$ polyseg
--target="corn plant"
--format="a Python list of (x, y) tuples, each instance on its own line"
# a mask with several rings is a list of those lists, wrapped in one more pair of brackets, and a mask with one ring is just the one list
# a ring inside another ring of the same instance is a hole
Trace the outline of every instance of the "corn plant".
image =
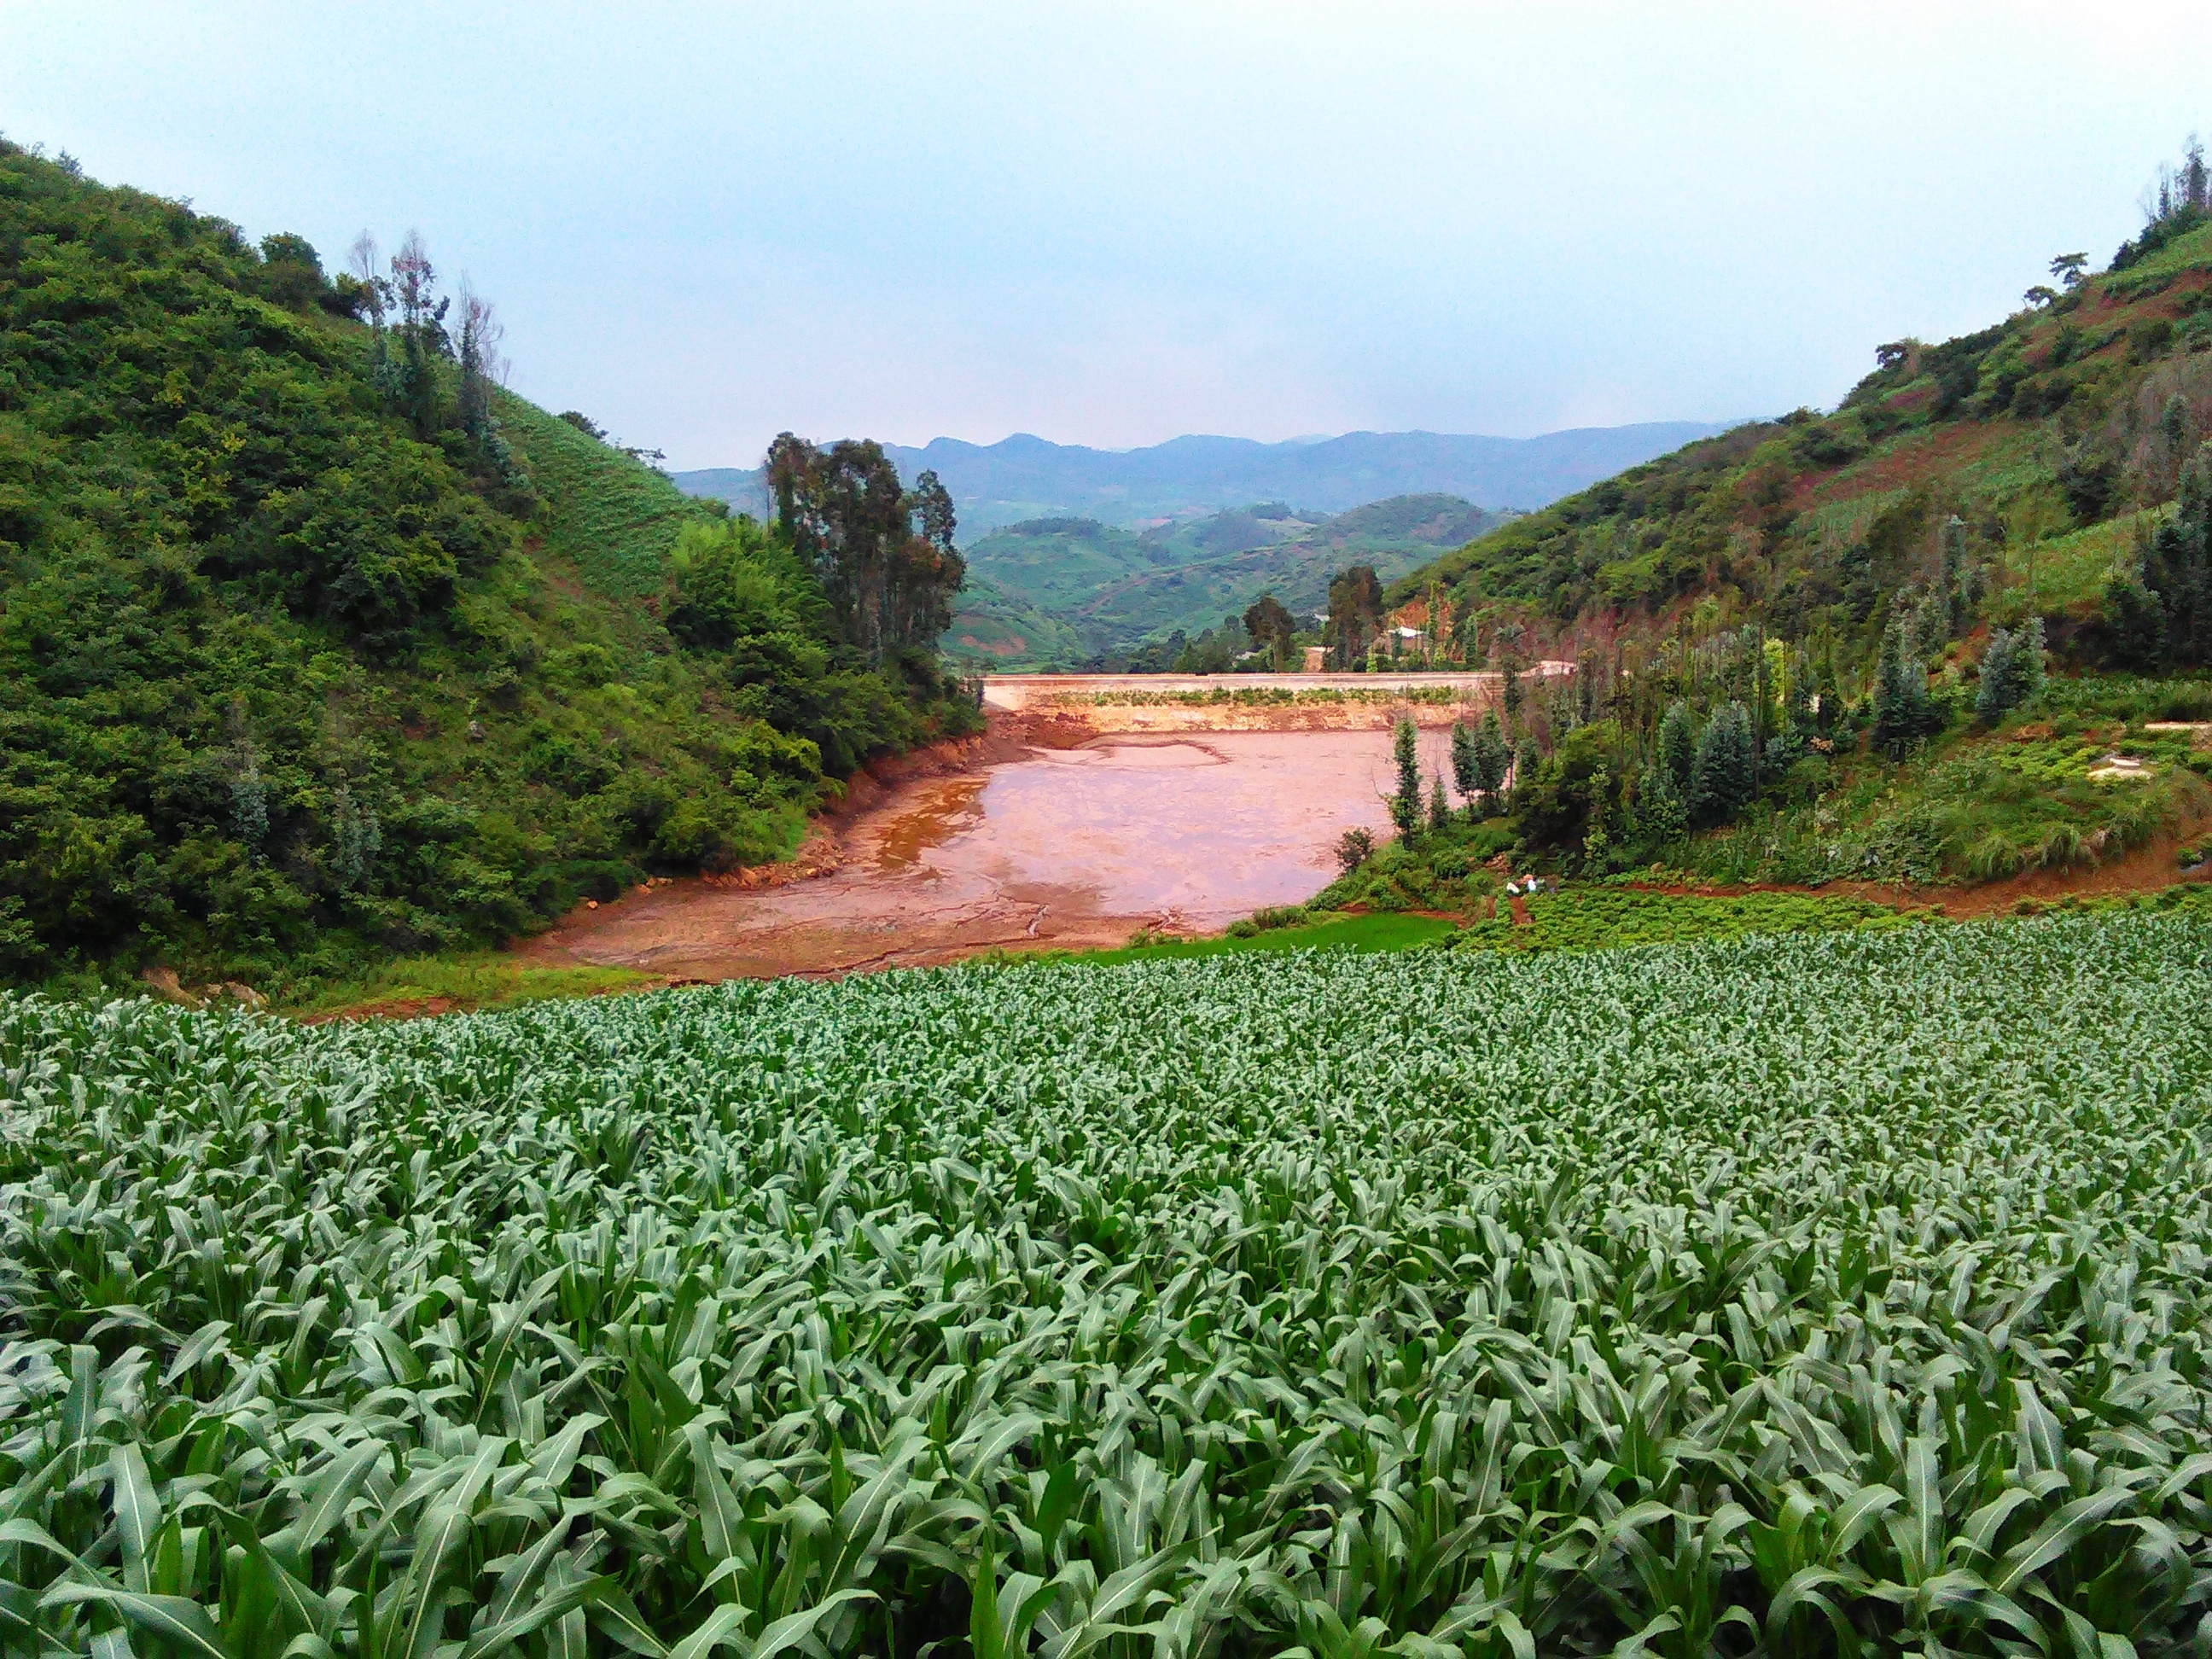
[(2212, 1639), (2212, 1435), (2209, 1429), (2212, 924), (2178, 913), (1717, 942), (1555, 957), (1285, 955), (744, 984), (437, 1021), (303, 1029), (263, 1017), (0, 998), (0, 1647), (22, 1653), (455, 1659), (619, 1653), (664, 1656), (1397, 1655), (2198, 1654)]

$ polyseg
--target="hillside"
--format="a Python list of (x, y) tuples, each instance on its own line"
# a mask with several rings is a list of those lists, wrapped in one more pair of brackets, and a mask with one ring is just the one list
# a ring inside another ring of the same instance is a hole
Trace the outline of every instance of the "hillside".
[[(971, 538), (1035, 518), (1080, 516), (1127, 528), (1159, 517), (1194, 516), (1265, 500), (1288, 501), (1329, 515), (1392, 496), (1444, 494), (1508, 507), (1531, 508), (1721, 428), (1709, 423), (1674, 422), (1562, 431), (1523, 440), (1426, 433), (1355, 433), (1326, 439), (1273, 443), (1214, 436), (1188, 436), (1127, 452), (1060, 445), (1023, 434), (986, 447), (941, 437), (920, 448), (886, 447), (908, 483), (927, 468), (944, 479)], [(762, 511), (762, 476), (757, 470), (720, 468), (675, 474), (677, 483), (690, 493), (724, 499), (738, 510)]]
[(1439, 580), (1467, 612), (1487, 607), (1557, 635), (1674, 625), (1685, 607), (1734, 619), (1759, 617), (1785, 639), (1831, 632), (1869, 658), (1898, 591), (1927, 588), (1941, 578), (1943, 525), (1960, 520), (1954, 556), (1982, 587), (1988, 621), (2049, 613), (2055, 642), (2089, 663), (2117, 649), (2099, 626), (2108, 577), (2139, 565), (2140, 545), (2178, 497), (2185, 466), (2212, 429), (2212, 227), (2194, 222), (2148, 231), (2149, 251), (2124, 250), (2115, 265), (1972, 335), (1933, 345), (1906, 339), (1881, 347), (1878, 367), (1832, 411), (1746, 425), (1626, 471), (1517, 520), (1401, 578), (1393, 597), (1409, 598)]
[[(1936, 344), (1903, 339), (1880, 347), (1875, 369), (1829, 414), (1807, 410), (1697, 442), (1506, 524), (1396, 579), (1382, 611), (1424, 623), (1446, 658), (1511, 668), (1543, 656), (1574, 659), (1575, 677), (1507, 700), (1510, 771), (1471, 790), (1502, 823), (1486, 836), (1561, 872), (1600, 876), (1656, 870), (1693, 883), (1964, 884), (2057, 879), (2140, 853), (2168, 878), (2202, 865), (2212, 811), (2212, 214), (2202, 191), (2165, 210), (2100, 273), (2064, 255), (2020, 312), (1980, 332)], [(1465, 863), (1458, 830), (1424, 853), (1408, 842), (1335, 892), (1335, 902), (1437, 907)], [(1331, 624), (1359, 645), (1382, 619), (1363, 612)]]
[(1387, 580), (1501, 519), (1453, 495), (1395, 497), (1332, 516), (1270, 502), (1156, 524), (1139, 532), (1078, 517), (1037, 520), (998, 530), (970, 544), (966, 554), (975, 583), (964, 593), (945, 645), (953, 659), (1001, 668), (1066, 665), (1177, 632), (1196, 635), (1271, 592), (1301, 618), (1324, 608), (1330, 579), (1348, 564), (1372, 564)]
[(228, 222), (0, 145), (0, 981), (82, 981), (153, 967), (270, 986), (342, 972), (396, 953), (497, 940), (653, 872), (761, 861), (793, 847), (810, 810), (865, 757), (974, 720), (924, 660), (870, 664), (833, 626), (811, 576), (773, 537), (730, 523), (636, 462), (498, 388), (494, 319), (464, 295), (454, 310), (413, 240), (372, 277), (326, 277), (315, 251), (294, 236), (250, 246)]

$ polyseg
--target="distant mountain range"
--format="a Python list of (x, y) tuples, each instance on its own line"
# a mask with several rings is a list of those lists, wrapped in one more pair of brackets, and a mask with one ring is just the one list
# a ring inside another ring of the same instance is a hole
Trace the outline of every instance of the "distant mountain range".
[[(1327, 515), (1401, 495), (1451, 495), (1492, 509), (1533, 509), (1724, 427), (1712, 422), (1668, 422), (1560, 431), (1524, 440), (1427, 433), (1354, 433), (1330, 438), (1268, 443), (1218, 436), (1182, 436), (1151, 447), (1119, 451), (1060, 445), (1024, 434), (987, 446), (941, 437), (920, 448), (884, 447), (908, 483), (923, 469), (935, 470), (954, 497), (964, 545), (1001, 526), (1054, 515), (1080, 515), (1122, 527), (1139, 527), (1271, 501)], [(763, 477), (758, 469), (716, 468), (676, 473), (673, 481), (689, 495), (716, 496), (758, 516), (767, 511)]]

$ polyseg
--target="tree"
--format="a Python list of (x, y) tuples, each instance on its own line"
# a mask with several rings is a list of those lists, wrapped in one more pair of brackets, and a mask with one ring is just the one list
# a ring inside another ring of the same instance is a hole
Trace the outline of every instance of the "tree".
[(1498, 809), (1500, 793), (1513, 763), (1512, 751), (1504, 737), (1496, 708), (1486, 709), (1481, 728), (1474, 739), (1473, 747), (1480, 802), (1469, 810), (1481, 817), (1494, 816)]
[(964, 583), (965, 562), (956, 547), (957, 521), (953, 502), (938, 475), (930, 469), (920, 472), (907, 504), (917, 530), (897, 547), (890, 586), (890, 635), (896, 647), (932, 649), (951, 621), (953, 597)]
[(2135, 574), (2116, 568), (2108, 578), (2102, 597), (2102, 622), (2110, 643), (2109, 656), (2120, 665), (2144, 670), (2156, 669), (2163, 657), (2165, 620), (2161, 596), (2146, 588)]
[(417, 437), (427, 441), (434, 437), (441, 424), (441, 386), (436, 363), (453, 353), (443, 325), (451, 301), (437, 295), (435, 270), (419, 232), (410, 230), (390, 261), (389, 289), (399, 310), (395, 329), (398, 354), (390, 365), (390, 396), (414, 428)]
[(1964, 567), (1966, 524), (1959, 515), (1949, 516), (1939, 532), (1942, 562), (1942, 593), (1948, 636), (1956, 639), (1963, 630), (1965, 623), (1966, 590)]
[(1638, 828), (1645, 839), (1665, 845), (1680, 839), (1687, 830), (1689, 823), (1686, 799), (1665, 766), (1655, 763), (1641, 775), (1636, 803)]
[(1686, 804), (1691, 793), (1698, 740), (1694, 720), (1686, 702), (1678, 698), (1670, 704), (1659, 726), (1655, 769), (1664, 775), (1670, 793)]
[(902, 489), (896, 468), (875, 441), (842, 441), (825, 452), (787, 431), (771, 443), (763, 465), (776, 506), (776, 529), (816, 577), (837, 634), (875, 668), (907, 648), (932, 648), (950, 621), (952, 599), (964, 580), (964, 562), (953, 546), (956, 520), (949, 495), (933, 473), (922, 473), (912, 495)]
[(1532, 779), (1540, 765), (1542, 753), (1532, 737), (1524, 736), (1514, 751), (1510, 773), (1516, 794)]
[(1341, 872), (1347, 875), (1364, 864), (1374, 852), (1374, 841), (1371, 832), (1363, 826), (1356, 826), (1343, 831), (1334, 850)]
[(317, 251), (304, 237), (282, 233), (264, 237), (259, 246), (263, 261), (260, 289), (271, 302), (295, 311), (309, 311), (324, 300), (329, 289)]
[(1578, 727), (1562, 738), (1553, 755), (1520, 775), (1515, 794), (1517, 828), (1528, 846), (1563, 849), (1593, 867), (1601, 867), (1622, 802), (1622, 791), (1611, 763), (1620, 743), (1620, 729), (1609, 720)]
[(1401, 717), (1395, 726), (1393, 743), (1397, 786), (1389, 803), (1390, 817), (1401, 838), (1410, 838), (1419, 826), (1422, 802), (1421, 780), (1418, 757), (1418, 733), (1413, 720)]
[(2013, 634), (2001, 629), (1993, 631), (1982, 658), (1975, 708), (1977, 717), (1986, 725), (1994, 725), (2007, 713), (2031, 702), (2040, 693), (2045, 681), (2043, 625), (2040, 617), (2033, 617)]
[(673, 589), (666, 614), (666, 628), (678, 641), (698, 650), (726, 650), (742, 638), (775, 635), (793, 629), (800, 605), (791, 591), (796, 572), (783, 568), (792, 560), (788, 551), (776, 547), (764, 531), (748, 518), (684, 526), (671, 555)]
[(1509, 728), (1517, 723), (1517, 718), (1526, 697), (1512, 659), (1508, 658), (1502, 665), (1500, 701)]
[(2079, 286), (2084, 278), (2087, 258), (2085, 251), (2056, 256), (2051, 262), (2050, 273), (2066, 289), (2069, 291)]
[(1450, 732), (1450, 755), (1455, 786), (1468, 807), (1470, 821), (1474, 818), (1474, 798), (1481, 790), (1480, 769), (1476, 752), (1474, 735), (1463, 722), (1455, 721)]
[(1248, 608), (1242, 617), (1243, 624), (1255, 648), (1267, 652), (1273, 668), (1279, 673), (1285, 668), (1296, 624), (1291, 614), (1272, 593), (1267, 593)]
[[(1910, 653), (1923, 659), (1940, 655), (1950, 636), (1946, 605), (1942, 593), (1931, 591), (1919, 595), (1909, 610), (1904, 612), (1906, 621), (1905, 647)], [(1899, 595), (1899, 603), (1910, 593)]]
[(607, 437), (607, 430), (580, 410), (570, 410), (561, 412), (558, 418), (588, 436), (603, 442)]
[(1358, 564), (1340, 574), (1329, 582), (1327, 637), (1339, 669), (1349, 670), (1363, 657), (1382, 623), (1382, 593), (1378, 576), (1372, 566)]
[(1443, 771), (1439, 770), (1434, 776), (1429, 804), (1428, 826), (1431, 831), (1441, 832), (1448, 826), (1450, 815)]
[(2182, 470), (2176, 513), (2155, 529), (2144, 555), (2141, 586), (2156, 597), (2161, 614), (2162, 646), (2167, 659), (2177, 666), (2198, 667), (2212, 657), (2212, 444), (2201, 448)]
[(2024, 292), (2023, 298), (2026, 303), (2032, 307), (2042, 308), (2054, 303), (2060, 296), (2057, 291), (2045, 285), (2039, 284), (2031, 287)]
[(1874, 744), (1893, 757), (1901, 756), (1911, 744), (1941, 728), (1944, 713), (1929, 695), (1923, 665), (1909, 653), (1905, 638), (1906, 618), (1893, 618), (1884, 632), (1874, 690)]
[(527, 489), (529, 478), (506, 440), (495, 415), (495, 390), (506, 383), (509, 364), (499, 349), (505, 332), (492, 304), (465, 284), (460, 293), (461, 325), (458, 352), (459, 376), (456, 412), (464, 434), (474, 444), (485, 465), (511, 489)]
[(1700, 737), (1694, 757), (1686, 804), (1690, 823), (1701, 830), (1726, 823), (1753, 799), (1756, 789), (1756, 738), (1749, 711), (1741, 702), (1731, 702), (1711, 717)]

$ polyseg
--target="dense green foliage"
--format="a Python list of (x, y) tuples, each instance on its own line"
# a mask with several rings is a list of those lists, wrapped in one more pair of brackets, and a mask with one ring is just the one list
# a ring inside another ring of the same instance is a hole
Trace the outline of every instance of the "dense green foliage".
[(1537, 957), (1299, 955), (737, 986), (394, 1026), (301, 1029), (137, 1006), (0, 1001), (6, 1169), (0, 1615), (12, 1647), (263, 1656), (290, 1652), (914, 1654), (933, 1641), (987, 1654), (1547, 1654), (1888, 1651), (2185, 1654), (2212, 1594), (2206, 1111), (2212, 923), (2133, 915)]
[[(228, 223), (0, 145), (0, 982), (128, 969), (164, 959), (193, 977), (314, 978), (392, 953), (497, 939), (645, 872), (759, 860), (788, 851), (822, 790), (865, 757), (974, 720), (924, 661), (880, 674), (792, 586), (761, 635), (674, 637), (658, 623), (679, 530), (716, 534), (714, 515), (641, 465), (496, 389), (495, 325), (472, 295), (451, 313), (419, 242), (334, 284), (300, 238), (271, 237), (257, 251)], [(776, 562), (758, 537), (747, 556)]]

